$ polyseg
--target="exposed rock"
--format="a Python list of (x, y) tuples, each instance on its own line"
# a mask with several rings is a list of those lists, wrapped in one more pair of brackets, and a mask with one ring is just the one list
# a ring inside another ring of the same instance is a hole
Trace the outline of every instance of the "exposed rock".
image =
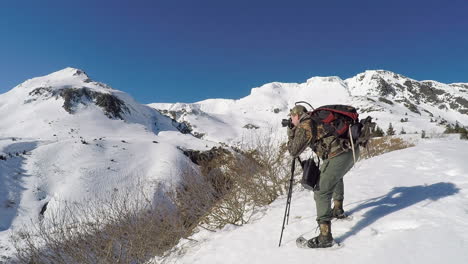
[(435, 103), (439, 103), (443, 102), (438, 98), (438, 95), (442, 95), (446, 93), (445, 91), (432, 87), (432, 83), (420, 83), (419, 86), (419, 94), (424, 97), (424, 99), (428, 102)]
[(52, 87), (48, 86), (50, 87), (40, 87), (33, 90), (28, 94), (31, 96), (36, 96), (36, 97), (44, 95), (48, 95), (52, 93)]
[(454, 102), (450, 102), (449, 105), (451, 109), (457, 110), (459, 107), (459, 105)]
[(190, 123), (186, 121), (180, 122), (175, 121), (177, 120), (172, 119), (172, 125), (178, 129), (181, 133), (186, 134), (190, 134), (192, 131), (192, 127)]
[(230, 153), (229, 151), (223, 148), (219, 147), (213, 147), (213, 148), (207, 151), (191, 150), (184, 150), (182, 149), (184, 155), (185, 155), (190, 158), (190, 160), (194, 163), (198, 165), (202, 165), (222, 156), (229, 155)]
[(193, 132), (192, 131), (192, 135), (196, 137), (197, 138), (202, 139), (205, 135), (205, 133)]
[(434, 117), (433, 113), (425, 109), (422, 110), (429, 114), (430, 117)]
[(243, 126), (243, 128), (250, 129), (259, 129), (259, 127), (255, 125), (251, 124), (245, 124), (247, 125)]
[(44, 214), (47, 209), (48, 203), (50, 202), (46, 202), (42, 207), (40, 212), (39, 213), (40, 217), (43, 218), (44, 216)]
[(467, 100), (464, 98), (460, 97), (456, 97), (455, 99), (455, 103), (456, 102), (465, 108), (468, 108), (468, 100)]
[(111, 118), (116, 118), (123, 119), (122, 114), (125, 112), (130, 112), (123, 101), (118, 98), (117, 97), (110, 94), (98, 93), (96, 93), (96, 98), (95, 96), (96, 104), (96, 105), (100, 106), (104, 111), (107, 116)]
[(130, 111), (123, 101), (117, 97), (111, 94), (96, 92), (89, 89), (89, 88), (84, 87), (82, 88), (69, 88), (60, 90), (59, 94), (64, 100), (63, 108), (71, 114), (74, 114), (77, 104), (87, 104), (87, 101), (94, 102), (98, 106), (102, 108), (106, 116), (110, 118), (114, 118), (123, 119), (122, 114), (131, 112)]
[(405, 107), (407, 107), (410, 111), (421, 115), (420, 111), (419, 111), (417, 106), (412, 103), (407, 99), (405, 99), (404, 103)]
[(372, 78), (377, 80), (378, 85), (377, 89), (379, 90), (379, 94), (382, 96), (386, 96), (391, 94), (391, 95), (395, 96), (396, 94), (396, 92), (394, 88), (383, 79), (380, 77), (372, 77)]
[(379, 101), (386, 103), (390, 105), (391, 105), (395, 104), (390, 100), (387, 99), (383, 97), (379, 97)]
[(440, 109), (448, 109), (446, 105), (444, 104), (442, 104), (437, 107)]
[(29, 103), (35, 101), (40, 97), (48, 98), (53, 97), (62, 97), (64, 100), (63, 108), (70, 114), (74, 114), (76, 109), (77, 105), (81, 104), (86, 105), (90, 103), (93, 103), (102, 108), (105, 115), (111, 118), (123, 119), (123, 113), (130, 113), (130, 111), (123, 101), (116, 96), (109, 93), (103, 93), (94, 91), (87, 87), (75, 88), (66, 88), (54, 90), (50, 87), (39, 87), (32, 90), (29, 94), (32, 98), (25, 100), (25, 103)]

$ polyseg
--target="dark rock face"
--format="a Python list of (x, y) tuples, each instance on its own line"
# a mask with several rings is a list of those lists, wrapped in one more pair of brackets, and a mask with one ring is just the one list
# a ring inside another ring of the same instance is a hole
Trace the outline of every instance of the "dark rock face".
[(87, 87), (75, 88), (66, 88), (57, 90), (53, 90), (52, 87), (40, 87), (33, 90), (28, 94), (34, 98), (26, 100), (25, 103), (35, 101), (41, 96), (45, 98), (56, 97), (54, 98), (62, 97), (64, 100), (63, 108), (70, 114), (74, 114), (76, 110), (77, 105), (81, 104), (85, 105), (93, 103), (102, 108), (105, 115), (112, 119), (123, 119), (123, 113), (130, 113), (130, 111), (123, 101), (116, 96), (111, 94), (96, 92)]
[(38, 97), (39, 96), (51, 94), (52, 91), (52, 87), (40, 87), (33, 90), (29, 93), (30, 96), (34, 96)]
[(85, 104), (89, 101), (93, 102), (102, 108), (106, 116), (112, 119), (116, 118), (124, 120), (122, 114), (131, 112), (130, 111), (122, 100), (111, 94), (101, 93), (93, 91), (87, 88), (83, 87), (84, 88), (70, 88), (61, 90), (59, 95), (64, 99), (64, 103), (63, 108), (72, 115), (75, 111), (74, 109), (79, 103)]
[(172, 125), (176, 128), (182, 133), (185, 134), (189, 134), (194, 135), (192, 136), (202, 139), (205, 135), (206, 134), (194, 131), (194, 126), (187, 121), (177, 121), (179, 120), (185, 115), (191, 114), (198, 115), (206, 115), (205, 113), (195, 110), (193, 110), (189, 112), (184, 109), (179, 110), (181, 111), (166, 110), (162, 110), (158, 109), (159, 112), (164, 115), (172, 119)]
[(250, 129), (258, 129), (259, 127), (253, 124), (247, 124), (243, 126), (243, 128)]
[(74, 108), (76, 104), (82, 102), (84, 96), (87, 100), (91, 100), (91, 95), (88, 89), (84, 89), (84, 88), (80, 89), (76, 88), (69, 88), (67, 89), (60, 90), (59, 94), (64, 100), (63, 108), (69, 113), (72, 114), (75, 112), (73, 108)]
[(166, 109), (159, 110), (158, 108), (158, 111), (167, 116), (171, 118), (172, 119), (176, 120), (183, 116), (183, 115), (187, 113), (188, 112), (184, 109), (180, 110), (182, 111), (164, 110)]
[(383, 97), (379, 97), (379, 101), (386, 103), (390, 105), (391, 105), (395, 104), (390, 100), (387, 99)]
[(122, 119), (124, 118), (120, 115), (125, 112), (130, 112), (123, 101), (118, 98), (117, 97), (110, 94), (96, 93), (95, 101), (97, 105), (101, 107), (109, 118), (116, 118)]
[(396, 92), (394, 88), (384, 80), (381, 78), (377, 78), (379, 94), (382, 96), (392, 95), (395, 96), (396, 94)]
[(456, 97), (455, 99), (455, 103), (456, 102), (462, 106), (464, 108), (468, 108), (468, 100), (465, 99), (461, 97)]
[(184, 155), (185, 155), (190, 158), (190, 160), (194, 163), (198, 165), (203, 165), (213, 160), (230, 154), (231, 153), (227, 150), (223, 148), (219, 147), (213, 147), (213, 148), (207, 151), (189, 150), (182, 150)]
[(190, 123), (185, 121), (181, 122), (177, 122), (176, 120), (172, 119), (172, 125), (178, 129), (181, 133), (186, 134), (190, 134), (192, 131), (193, 130), (191, 125)]
[[(412, 112), (419, 114), (421, 114), (421, 111), (426, 111), (419, 105), (424, 104), (428, 104), (441, 109), (452, 109), (463, 114), (468, 114), (468, 101), (464, 96), (462, 97), (454, 95), (448, 90), (442, 89), (437, 82), (429, 81), (414, 81), (404, 76), (385, 71), (377, 71), (372, 75), (371, 79), (375, 81), (376, 91), (373, 96), (377, 96), (378, 100), (387, 104), (397, 103), (401, 103)], [(460, 84), (450, 84), (448, 85), (463, 93), (468, 91), (468, 84), (458, 83)], [(364, 75), (358, 76), (358, 81), (360, 82), (364, 81)], [(391, 77), (398, 81), (389, 81), (386, 76), (393, 76)]]
[(419, 114), (421, 114), (420, 111), (419, 111), (417, 106), (412, 103), (407, 99), (405, 99), (404, 103), (405, 107), (406, 107), (412, 112)]
[[(462, 97), (455, 97), (448, 92), (441, 89), (436, 88), (433, 82), (419, 82), (407, 80), (404, 84), (407, 90), (410, 94), (408, 99), (403, 100), (405, 106), (411, 111), (416, 113), (420, 113), (416, 105), (415, 106), (412, 102), (419, 104), (422, 102), (431, 104), (441, 109), (448, 109), (448, 107), (459, 112), (463, 114), (467, 114), (468, 110), (468, 101)], [(450, 85), (453, 86), (462, 87), (465, 85)]]
[(431, 83), (418, 83), (419, 91), (420, 96), (424, 97), (424, 98), (427, 102), (434, 103), (442, 103), (442, 100), (438, 99), (438, 95), (442, 95), (445, 94), (445, 91), (438, 89), (434, 88)]

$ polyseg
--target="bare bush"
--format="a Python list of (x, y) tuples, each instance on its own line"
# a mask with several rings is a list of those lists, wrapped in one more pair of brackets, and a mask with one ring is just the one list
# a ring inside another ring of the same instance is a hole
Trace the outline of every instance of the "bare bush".
[(181, 237), (186, 236), (188, 232), (178, 214), (169, 207), (167, 203), (153, 204), (150, 200), (137, 198), (126, 193), (122, 194), (115, 193), (110, 199), (93, 202), (77, 203), (64, 203), (63, 207), (48, 213), (47, 217), (39, 224), (35, 224), (16, 233), (13, 237), (17, 260), (21, 263), (141, 263), (157, 255), (161, 255), (176, 244)]
[(256, 208), (265, 206), (273, 202), (278, 196), (286, 194), (289, 184), (289, 180), (290, 176), (289, 171), (292, 160), (288, 156), (285, 144), (280, 144), (269, 136), (263, 137), (258, 136), (249, 144), (245, 144), (233, 154), (210, 160), (210, 162), (204, 165), (211, 168), (215, 168), (205, 175), (206, 179), (211, 183), (211, 187), (215, 190), (214, 195), (218, 199), (213, 202), (213, 206), (200, 220), (200, 226), (211, 230), (221, 228), (228, 224), (237, 225), (242, 225), (248, 222), (256, 211)]
[(387, 137), (372, 138), (369, 142), (366, 148), (362, 148), (360, 154), (360, 160), (366, 159), (380, 155), (389, 152), (393, 151), (407, 148), (415, 146), (414, 144), (406, 141), (400, 137), (386, 136)]

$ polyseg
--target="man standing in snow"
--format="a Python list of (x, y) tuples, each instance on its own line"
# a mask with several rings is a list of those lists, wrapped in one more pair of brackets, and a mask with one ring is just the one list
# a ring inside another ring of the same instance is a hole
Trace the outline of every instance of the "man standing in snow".
[[(318, 184), (320, 190), (314, 190), (314, 199), (316, 204), (317, 216), (317, 220), (320, 230), (320, 235), (307, 241), (307, 246), (313, 248), (320, 248), (331, 247), (333, 244), (333, 238), (331, 230), (331, 220), (334, 218), (346, 218), (343, 208), (344, 191), (343, 176), (351, 169), (354, 164), (353, 154), (350, 147), (348, 148), (344, 147), (342, 140), (338, 140), (333, 136), (326, 137), (323, 125), (317, 123), (317, 134), (315, 139), (313, 138), (312, 127), (312, 121), (305, 107), (301, 105), (296, 105), (290, 112), (292, 127), (288, 127), (288, 151), (295, 159), (308, 147), (312, 147), (319, 157), (326, 157), (320, 168), (320, 180)], [(359, 155), (359, 147), (355, 146), (355, 150), (356, 160)], [(331, 209), (331, 201), (333, 197), (334, 206)], [(316, 143), (312, 146), (312, 142)]]

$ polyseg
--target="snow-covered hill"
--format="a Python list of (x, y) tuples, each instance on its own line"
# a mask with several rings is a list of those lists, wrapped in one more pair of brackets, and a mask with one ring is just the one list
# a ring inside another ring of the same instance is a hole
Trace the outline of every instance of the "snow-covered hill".
[(117, 190), (125, 190), (139, 184), (152, 193), (156, 192), (155, 180), (169, 184), (177, 182), (178, 169), (190, 160), (177, 148), (183, 148), (205, 150), (217, 145), (179, 132), (180, 125), (152, 108), (138, 103), (125, 93), (113, 89), (104, 84), (93, 81), (82, 71), (74, 68), (67, 68), (49, 75), (28, 80), (0, 96), (0, 180), (0, 255), (10, 253), (7, 240), (11, 231), (26, 223), (39, 221), (41, 210), (48, 208), (43, 214), (46, 219), (49, 212), (58, 207), (61, 201), (78, 201), (95, 197), (105, 198)]
[(173, 104), (150, 104), (150, 106), (181, 122), (185, 122), (190, 126), (194, 133), (206, 139), (235, 144), (242, 141), (255, 129), (277, 132), (284, 135), (280, 125), (283, 118), (287, 118), (288, 110), (298, 101), (306, 101), (316, 107), (327, 104), (349, 104), (358, 107), (362, 118), (368, 115), (375, 117), (377, 124), (385, 130), (391, 122), (398, 133), (402, 128), (408, 133), (420, 132), (424, 130), (428, 133), (439, 133), (445, 129), (445, 124), (458, 122), (468, 126), (468, 84), (445, 84), (433, 81), (417, 81), (389, 71), (378, 70), (376, 71), (367, 71), (349, 79), (343, 80), (338, 77), (314, 77), (303, 83), (270, 83), (257, 88), (253, 88), (251, 94), (238, 100), (212, 99), (190, 104), (177, 103)]
[(204, 230), (187, 240), (181, 241), (178, 246), (184, 255), (173, 255), (162, 263), (193, 264), (200, 263), (256, 263), (281, 264), (312, 263), (389, 264), (393, 263), (410, 264), (436, 264), (440, 263), (463, 264), (468, 262), (468, 168), (465, 157), (468, 141), (462, 141), (455, 137), (422, 140), (414, 147), (381, 155), (358, 163), (344, 178), (346, 188), (344, 208), (353, 216), (351, 221), (332, 221), (332, 231), (335, 239), (341, 242), (344, 246), (338, 249), (300, 249), (296, 247), (295, 241), (301, 234), (308, 238), (318, 235), (313, 194), (309, 191), (298, 188), (293, 192), (290, 220), (284, 232), (282, 246), (278, 248), (278, 243), (283, 219), (286, 197), (279, 199), (253, 217), (254, 221), (241, 227), (229, 226), (215, 233)]
[[(315, 106), (330, 104), (350, 104), (360, 108), (361, 118), (371, 114), (384, 130), (391, 121), (397, 132), (403, 128), (409, 133), (424, 130), (429, 134), (443, 131), (445, 122), (468, 125), (468, 84), (444, 84), (431, 81), (419, 82), (403, 76), (385, 71), (368, 71), (346, 80), (335, 77), (313, 77), (305, 83), (271, 83), (252, 90), (251, 94), (238, 100), (212, 99), (190, 104), (181, 103), (141, 105), (125, 93), (90, 79), (82, 70), (67, 68), (49, 75), (28, 80), (0, 96), (0, 257), (11, 253), (11, 245), (7, 240), (9, 235), (20, 226), (31, 221), (36, 222), (59, 206), (62, 201), (72, 201), (105, 196), (140, 183), (148, 192), (157, 193), (156, 181), (170, 184), (179, 181), (177, 176), (183, 166), (197, 169), (180, 149), (208, 150), (220, 143), (236, 145), (249, 142), (265, 134), (284, 141), (286, 134), (280, 124), (296, 101), (306, 101)], [(445, 193), (448, 186), (457, 192), (431, 205), (437, 208), (466, 202), (464, 174), (466, 169), (455, 153), (464, 151), (467, 143), (454, 140), (437, 140), (431, 145), (427, 142), (417, 147), (417, 151), (397, 152), (406, 157), (393, 165), (377, 158), (375, 165), (368, 161), (357, 166), (347, 180), (357, 179), (356, 184), (360, 188), (356, 196), (349, 196), (348, 205), (356, 205), (355, 213), (357, 222), (336, 231), (341, 238), (348, 230), (360, 231), (352, 236), (367, 235), (356, 243), (345, 246), (341, 253), (366, 244), (365, 239), (369, 238), (369, 226), (388, 218), (383, 212), (356, 206), (381, 195), (392, 194), (391, 188), (408, 187), (419, 194), (408, 196), (413, 203), (405, 206), (397, 205), (404, 213), (403, 217), (415, 215), (428, 219), (436, 214), (419, 215), (412, 211), (417, 199), (442, 198), (428, 195), (426, 190)], [(271, 222), (276, 218), (284, 201), (279, 201), (270, 207), (275, 213), (233, 232), (222, 232), (208, 238), (201, 234), (202, 239), (208, 239), (207, 244), (197, 244), (181, 262), (196, 261), (206, 255), (208, 263), (218, 263), (216, 256), (203, 253), (206, 249), (215, 248), (221, 252), (226, 249), (227, 262), (238, 260), (240, 252), (247, 252), (247, 259), (254, 263), (264, 263), (259, 256), (238, 244), (224, 244), (224, 236), (242, 239), (247, 236), (242, 230), (258, 229), (256, 234), (265, 239), (265, 254), (282, 258), (290, 253), (291, 237), (287, 239), (285, 248), (275, 253), (269, 250), (270, 242), (276, 239), (267, 223), (264, 230), (257, 223)], [(297, 217), (286, 231), (292, 237), (312, 230), (313, 217), (304, 213), (314, 214), (308, 192), (296, 195), (304, 198), (293, 206), (292, 211), (301, 212), (302, 219)], [(414, 224), (428, 230), (424, 224), (430, 222), (435, 230), (444, 221), (456, 224), (441, 216), (437, 220)], [(450, 252), (460, 257), (459, 245), (465, 246), (457, 236)], [(438, 152), (446, 142), (450, 146), (448, 152), (440, 151), (438, 156), (431, 156), (430, 152)], [(441, 164), (440, 170), (423, 171), (430, 164)], [(465, 207), (449, 211), (461, 219)], [(419, 156), (427, 157), (423, 165), (414, 168)], [(222, 239), (219, 248), (210, 242), (217, 243), (217, 235)], [(419, 190), (425, 184), (438, 188)], [(399, 171), (398, 177), (387, 177), (394, 171)], [(304, 222), (309, 229), (299, 228), (299, 222)], [(440, 180), (443, 175), (450, 177), (450, 181)], [(379, 182), (379, 187), (372, 190), (374, 182)], [(304, 203), (303, 210), (293, 209)], [(372, 213), (368, 218), (365, 213), (368, 209)], [(466, 240), (466, 231), (460, 235)], [(386, 155), (391, 160), (399, 158)], [(381, 174), (373, 172), (382, 168)], [(439, 238), (448, 238), (437, 233)]]

